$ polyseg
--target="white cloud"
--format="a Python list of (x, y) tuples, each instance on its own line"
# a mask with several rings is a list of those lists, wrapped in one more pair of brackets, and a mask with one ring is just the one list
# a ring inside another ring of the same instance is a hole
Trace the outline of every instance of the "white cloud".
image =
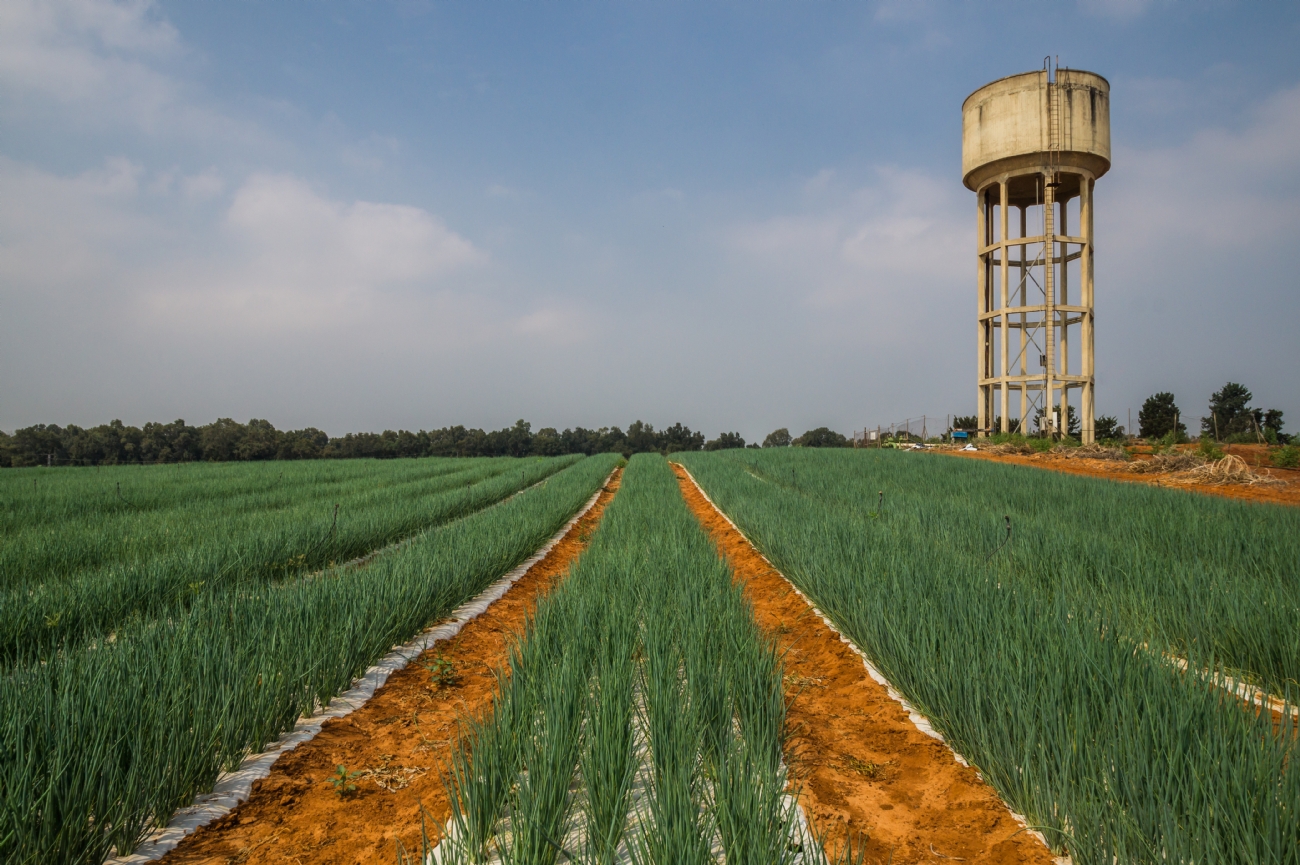
[(874, 184), (851, 189), (824, 170), (802, 185), (811, 205), (805, 212), (741, 226), (728, 233), (732, 248), (763, 264), (768, 272), (799, 286), (799, 294), (818, 304), (831, 306), (868, 300), (895, 307), (901, 295), (957, 284), (967, 272), (968, 221), (960, 218), (963, 190), (925, 173), (888, 167), (878, 169)]
[(379, 302), (386, 291), (438, 290), (449, 275), (487, 262), (487, 255), (428, 211), (410, 206), (362, 201), (342, 202), (321, 195), (300, 179), (283, 175), (254, 175), (243, 182), (220, 212), (189, 210), (190, 203), (220, 196), (224, 181), (213, 171), (185, 178), (177, 191), (164, 192), (164, 184), (148, 183), (154, 195), (143, 196), (144, 168), (116, 157), (102, 168), (65, 178), (9, 161), (0, 161), (0, 274), (6, 295), (44, 290), (81, 298), (78, 304), (147, 311), (161, 327), (206, 330), (302, 330), (340, 322)]
[(185, 177), (182, 182), (182, 188), (186, 197), (196, 201), (211, 199), (220, 196), (225, 190), (226, 183), (218, 170), (213, 167), (196, 174)]
[(139, 215), (136, 206), (145, 169), (121, 156), (108, 159), (102, 167), (64, 178), (0, 157), (0, 286), (1, 297), (97, 281), (142, 250), (159, 242), (167, 227)]
[(66, 103), (86, 102), (106, 96), (116, 97), (130, 90), (141, 103), (170, 101), (175, 95), (174, 83), (153, 71), (145, 61), (157, 61), (180, 51), (176, 30), (156, 18), (150, 2), (113, 3), (96, 0), (11, 0), (0, 6), (0, 83), (12, 91), (27, 92)]
[(521, 338), (548, 346), (569, 346), (579, 344), (595, 330), (594, 317), (588, 311), (573, 305), (560, 303), (543, 306), (514, 320), (511, 329), (514, 334)]
[(437, 289), (448, 274), (487, 261), (487, 255), (435, 216), (417, 207), (360, 201), (348, 203), (327, 198), (296, 177), (281, 175), (253, 175), (239, 187), (220, 225), (227, 245), (219, 264), (208, 270), (191, 261), (173, 266), (162, 280), (154, 279), (148, 305), (156, 317), (183, 320), (189, 327), (300, 331), (336, 326), (387, 301), (379, 295), (392, 289)]
[(415, 207), (359, 201), (348, 204), (324, 198), (299, 179), (288, 176), (260, 175), (250, 178), (236, 194), (227, 217), (227, 225), (250, 242), (261, 254), (277, 261), (292, 261), (303, 267), (310, 256), (310, 278), (314, 280), (327, 270), (343, 278), (380, 284), (434, 278), (460, 266), (480, 261), (483, 255), (469, 242), (448, 229), (441, 219)]
[(1099, 182), (1100, 207), (1110, 207), (1106, 220), (1117, 229), (1109, 242), (1137, 259), (1154, 244), (1169, 249), (1197, 250), (1200, 256), (1211, 250), (1263, 251), (1291, 236), (1300, 219), (1300, 113), (1300, 86), (1273, 94), (1254, 110), (1247, 126), (1239, 131), (1205, 128), (1178, 146), (1145, 150), (1116, 146), (1113, 172)]
[(0, 5), (0, 95), (0, 117), (15, 125), (32, 126), (35, 119), (45, 129), (127, 128), (151, 136), (177, 136), (189, 140), (267, 144), (268, 138), (260, 129), (207, 105), (184, 79), (168, 71), (169, 65), (190, 56), (179, 35), (150, 0), (8, 0)]

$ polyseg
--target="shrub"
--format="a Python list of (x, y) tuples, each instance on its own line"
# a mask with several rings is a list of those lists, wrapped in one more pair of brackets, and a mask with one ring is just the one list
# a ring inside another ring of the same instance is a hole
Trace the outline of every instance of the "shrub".
[(1271, 459), (1274, 466), (1286, 468), (1295, 468), (1300, 467), (1300, 445), (1292, 444), (1284, 447), (1273, 453)]

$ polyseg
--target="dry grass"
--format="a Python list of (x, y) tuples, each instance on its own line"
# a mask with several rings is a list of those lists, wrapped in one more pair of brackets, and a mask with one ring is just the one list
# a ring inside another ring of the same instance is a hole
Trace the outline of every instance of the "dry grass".
[(1179, 484), (1226, 485), (1244, 485), (1251, 486), (1264, 484), (1272, 485), (1285, 483), (1266, 474), (1254, 471), (1240, 456), (1230, 454), (1217, 461), (1207, 462), (1188, 470), (1176, 473), (1170, 480)]
[(1229, 455), (1217, 460), (1208, 460), (1198, 453), (1176, 453), (1158, 454), (1148, 461), (1138, 461), (1128, 467), (1129, 471), (1147, 474), (1168, 474), (1170, 483), (1182, 485), (1206, 485), (1210, 486), (1239, 485), (1249, 486), (1282, 484), (1283, 482), (1267, 474), (1255, 471), (1238, 455)]
[(1051, 455), (1058, 457), (1077, 459), (1088, 459), (1112, 461), (1128, 461), (1129, 455), (1121, 448), (1104, 446), (1093, 443), (1076, 447), (1065, 445), (1058, 445), (1051, 450)]
[(1129, 471), (1145, 474), (1154, 473), (1167, 473), (1180, 472), (1198, 468), (1206, 464), (1206, 459), (1197, 453), (1181, 452), (1157, 454), (1147, 461), (1136, 461), (1128, 467)]

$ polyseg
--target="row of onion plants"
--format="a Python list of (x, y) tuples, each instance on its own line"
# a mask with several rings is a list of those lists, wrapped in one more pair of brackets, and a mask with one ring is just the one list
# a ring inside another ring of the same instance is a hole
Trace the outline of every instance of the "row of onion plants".
[(1255, 683), (1283, 698), (1300, 695), (1300, 630), (1293, 626), (1300, 613), (1300, 509), (1133, 484), (1123, 484), (1022, 467), (915, 453), (889, 454), (873, 451), (815, 453), (799, 450), (732, 455), (757, 476), (835, 506), (869, 514), (885, 506), (881, 514), (916, 508), (928, 525), (940, 526), (952, 551), (981, 563), (1005, 538), (1008, 518), (1015, 538), (990, 564), (1013, 568), (1018, 585), (1067, 594), (1105, 608), (1126, 634), (1172, 656), (1209, 653), (1236, 676)]
[(528, 557), (591, 497), (615, 466), (618, 456), (585, 458), (522, 494), (429, 531), (399, 549), (367, 564), (279, 582), (250, 582), (236, 589), (199, 595), (189, 605), (163, 616), (126, 622), (109, 639), (63, 651), (39, 662), (11, 666), (0, 679), (0, 861), (20, 863), (99, 863), (112, 851), (125, 852), (199, 793), (210, 789), (218, 776), (292, 727), (300, 716), (318, 711), (396, 643), (404, 642)]
[[(466, 723), (451, 774), (453, 816), (435, 859), (444, 863), (640, 862), (679, 865), (724, 861), (738, 865), (820, 861), (819, 847), (804, 836), (782, 756), (786, 730), (781, 660), (776, 646), (759, 631), (750, 607), (729, 568), (687, 508), (668, 464), (658, 455), (636, 455), (592, 542), (561, 586), (541, 601), (500, 676), (491, 713)], [(434, 861), (427, 848), (420, 859)]]
[[(1247, 706), (1198, 671), (1222, 671), (1225, 660), (1235, 668), (1293, 670), (1285, 638), (1278, 641), (1279, 666), (1249, 652), (1267, 647), (1279, 613), (1294, 619), (1295, 513), (1012, 467), (915, 454), (795, 450), (677, 455), (722, 509), (846, 633), (1018, 811), (1079, 863), (1295, 862), (1300, 845), (1300, 746), (1294, 721), (1280, 722)], [(1219, 617), (1188, 610), (1189, 599), (1174, 599), (1158, 582), (1165, 579), (1202, 602), (1245, 609)], [(1235, 623), (1257, 627), (1265, 639), (1233, 641)], [(1181, 671), (1155, 639), (1184, 654), (1192, 672)], [(1236, 594), (1222, 591), (1228, 573), (1237, 575)], [(1270, 610), (1269, 601), (1286, 598), (1289, 611)], [(1171, 609), (1141, 609), (1160, 602)]]
[[(386, 464), (381, 478), (354, 475), (344, 482), (326, 483), (324, 491), (307, 487), (288, 492), (262, 489), (243, 497), (222, 495), (205, 502), (202, 488), (193, 490), (191, 502), (138, 511), (110, 499), (104, 507), (116, 513), (63, 522), (52, 516), (46, 528), (26, 530), (0, 553), (7, 569), (1, 603), (7, 614), (0, 621), (0, 662), (9, 664), (47, 656), (66, 646), (104, 636), (131, 619), (171, 613), (205, 595), (254, 582), (280, 580), (346, 560), (486, 507), (574, 463), (574, 456), (555, 459), (438, 460), (426, 467), (419, 461), (402, 461), (410, 476), (395, 473)], [(164, 478), (171, 469), (159, 466), (143, 470)], [(277, 471), (275, 464), (263, 463), (257, 467), (267, 475)]]

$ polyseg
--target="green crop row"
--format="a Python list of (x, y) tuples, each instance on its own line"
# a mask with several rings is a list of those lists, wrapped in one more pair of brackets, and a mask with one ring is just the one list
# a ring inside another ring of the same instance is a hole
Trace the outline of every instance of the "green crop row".
[[(432, 471), (415, 461), (402, 461), (413, 477), (394, 474), (387, 465), (382, 479), (355, 477), (344, 483), (326, 483), (324, 495), (310, 486), (292, 491), (256, 491), (244, 496), (227, 495), (229, 484), (219, 484), (213, 501), (203, 500), (204, 487), (190, 490), (191, 500), (149, 510), (98, 514), (64, 522), (51, 517), (48, 530), (29, 529), (13, 540), (14, 548), (48, 547), (42, 556), (11, 553), (8, 541), (0, 557), (11, 569), (7, 590), (0, 593), (0, 665), (47, 657), (63, 648), (105, 636), (131, 620), (169, 613), (209, 594), (252, 583), (285, 578), (347, 560), (493, 504), (575, 462), (575, 456), (556, 459), (439, 461)], [(170, 467), (135, 469), (165, 482)], [(133, 547), (129, 552), (112, 551), (119, 534)], [(91, 555), (97, 542), (110, 552)], [(55, 566), (58, 556), (77, 565)]]
[(1294, 699), (1297, 532), (1296, 511), (1005, 466), (906, 453), (793, 451), (677, 455), (722, 509), (872, 660), (1011, 804), (1079, 863), (1298, 862), (1300, 855), (1300, 741), (1293, 721), (1279, 728), (1200, 675), (1180, 671), (1166, 654), (1180, 652), (1194, 670), (1248, 669)]
[(208, 506), (224, 499), (240, 499), (254, 508), (293, 503), (305, 496), (318, 495), (328, 497), (333, 489), (362, 482), (377, 486), (411, 478), (428, 477), (463, 469), (467, 460), (450, 458), (355, 461), (312, 460), (273, 462), (179, 463), (162, 466), (129, 466), (18, 468), (0, 473), (0, 531), (9, 534), (33, 525), (43, 527), (53, 518), (61, 525), (80, 525), (96, 518)]
[(1282, 696), (1300, 693), (1300, 578), (1300, 509), (1239, 501), (1141, 485), (1108, 482), (1040, 470), (917, 454), (894, 455), (777, 453), (733, 456), (754, 476), (869, 520), (884, 495), (884, 513), (914, 513), (924, 532), (943, 536), (952, 554), (981, 564), (1005, 537), (1005, 518), (1010, 517), (1015, 541), (998, 561), (1014, 572), (1018, 584), (1068, 595), (1109, 611), (1125, 634), (1176, 655), (1209, 654), (1237, 674)]
[(212, 786), (221, 771), (230, 769), (343, 691), (375, 660), (478, 592), (530, 555), (598, 489), (618, 457), (585, 458), (527, 492), (432, 530), (365, 566), (332, 570), (316, 577), (257, 583), (197, 596), (190, 605), (165, 617), (130, 621), (117, 631), (116, 639), (58, 653), (44, 662), (11, 667), (0, 679), (0, 861), (18, 863), (98, 863), (114, 849), (128, 852), (153, 826), (164, 824), (175, 810)]
[(297, 520), (296, 510), (304, 509), (313, 525), (329, 527), (333, 505), (345, 497), (366, 496), (392, 499), (405, 497), (431, 484), (452, 482), (447, 476), (468, 474), (471, 479), (492, 464), (511, 465), (513, 460), (440, 460), (428, 462), (411, 460), (398, 463), (369, 461), (372, 471), (367, 474), (330, 472), (335, 467), (326, 461), (295, 463), (287, 474), (268, 466), (231, 464), (228, 477), (213, 476), (211, 471), (194, 470), (193, 477), (177, 478), (175, 469), (160, 467), (99, 472), (85, 469), (27, 470), (38, 490), (13, 478), (13, 472), (0, 473), (5, 500), (0, 512), (6, 523), (2, 530), (9, 542), (0, 553), (0, 584), (9, 588), (61, 579), (95, 568), (139, 564), (159, 554), (209, 541), (215, 531), (232, 522), (231, 532), (238, 533), (270, 518), (290, 526)]
[(796, 860), (813, 862), (815, 845), (799, 854), (802, 837), (782, 758), (786, 732), (781, 660), (777, 648), (761, 634), (729, 568), (686, 507), (668, 464), (657, 455), (634, 455), (592, 541), (563, 584), (541, 602), (500, 677), (492, 713), (467, 725), (453, 766), (451, 831), (438, 853), (442, 862), (554, 863), (560, 859), (602, 864), (622, 861), (684, 865), (719, 861), (773, 865)]

